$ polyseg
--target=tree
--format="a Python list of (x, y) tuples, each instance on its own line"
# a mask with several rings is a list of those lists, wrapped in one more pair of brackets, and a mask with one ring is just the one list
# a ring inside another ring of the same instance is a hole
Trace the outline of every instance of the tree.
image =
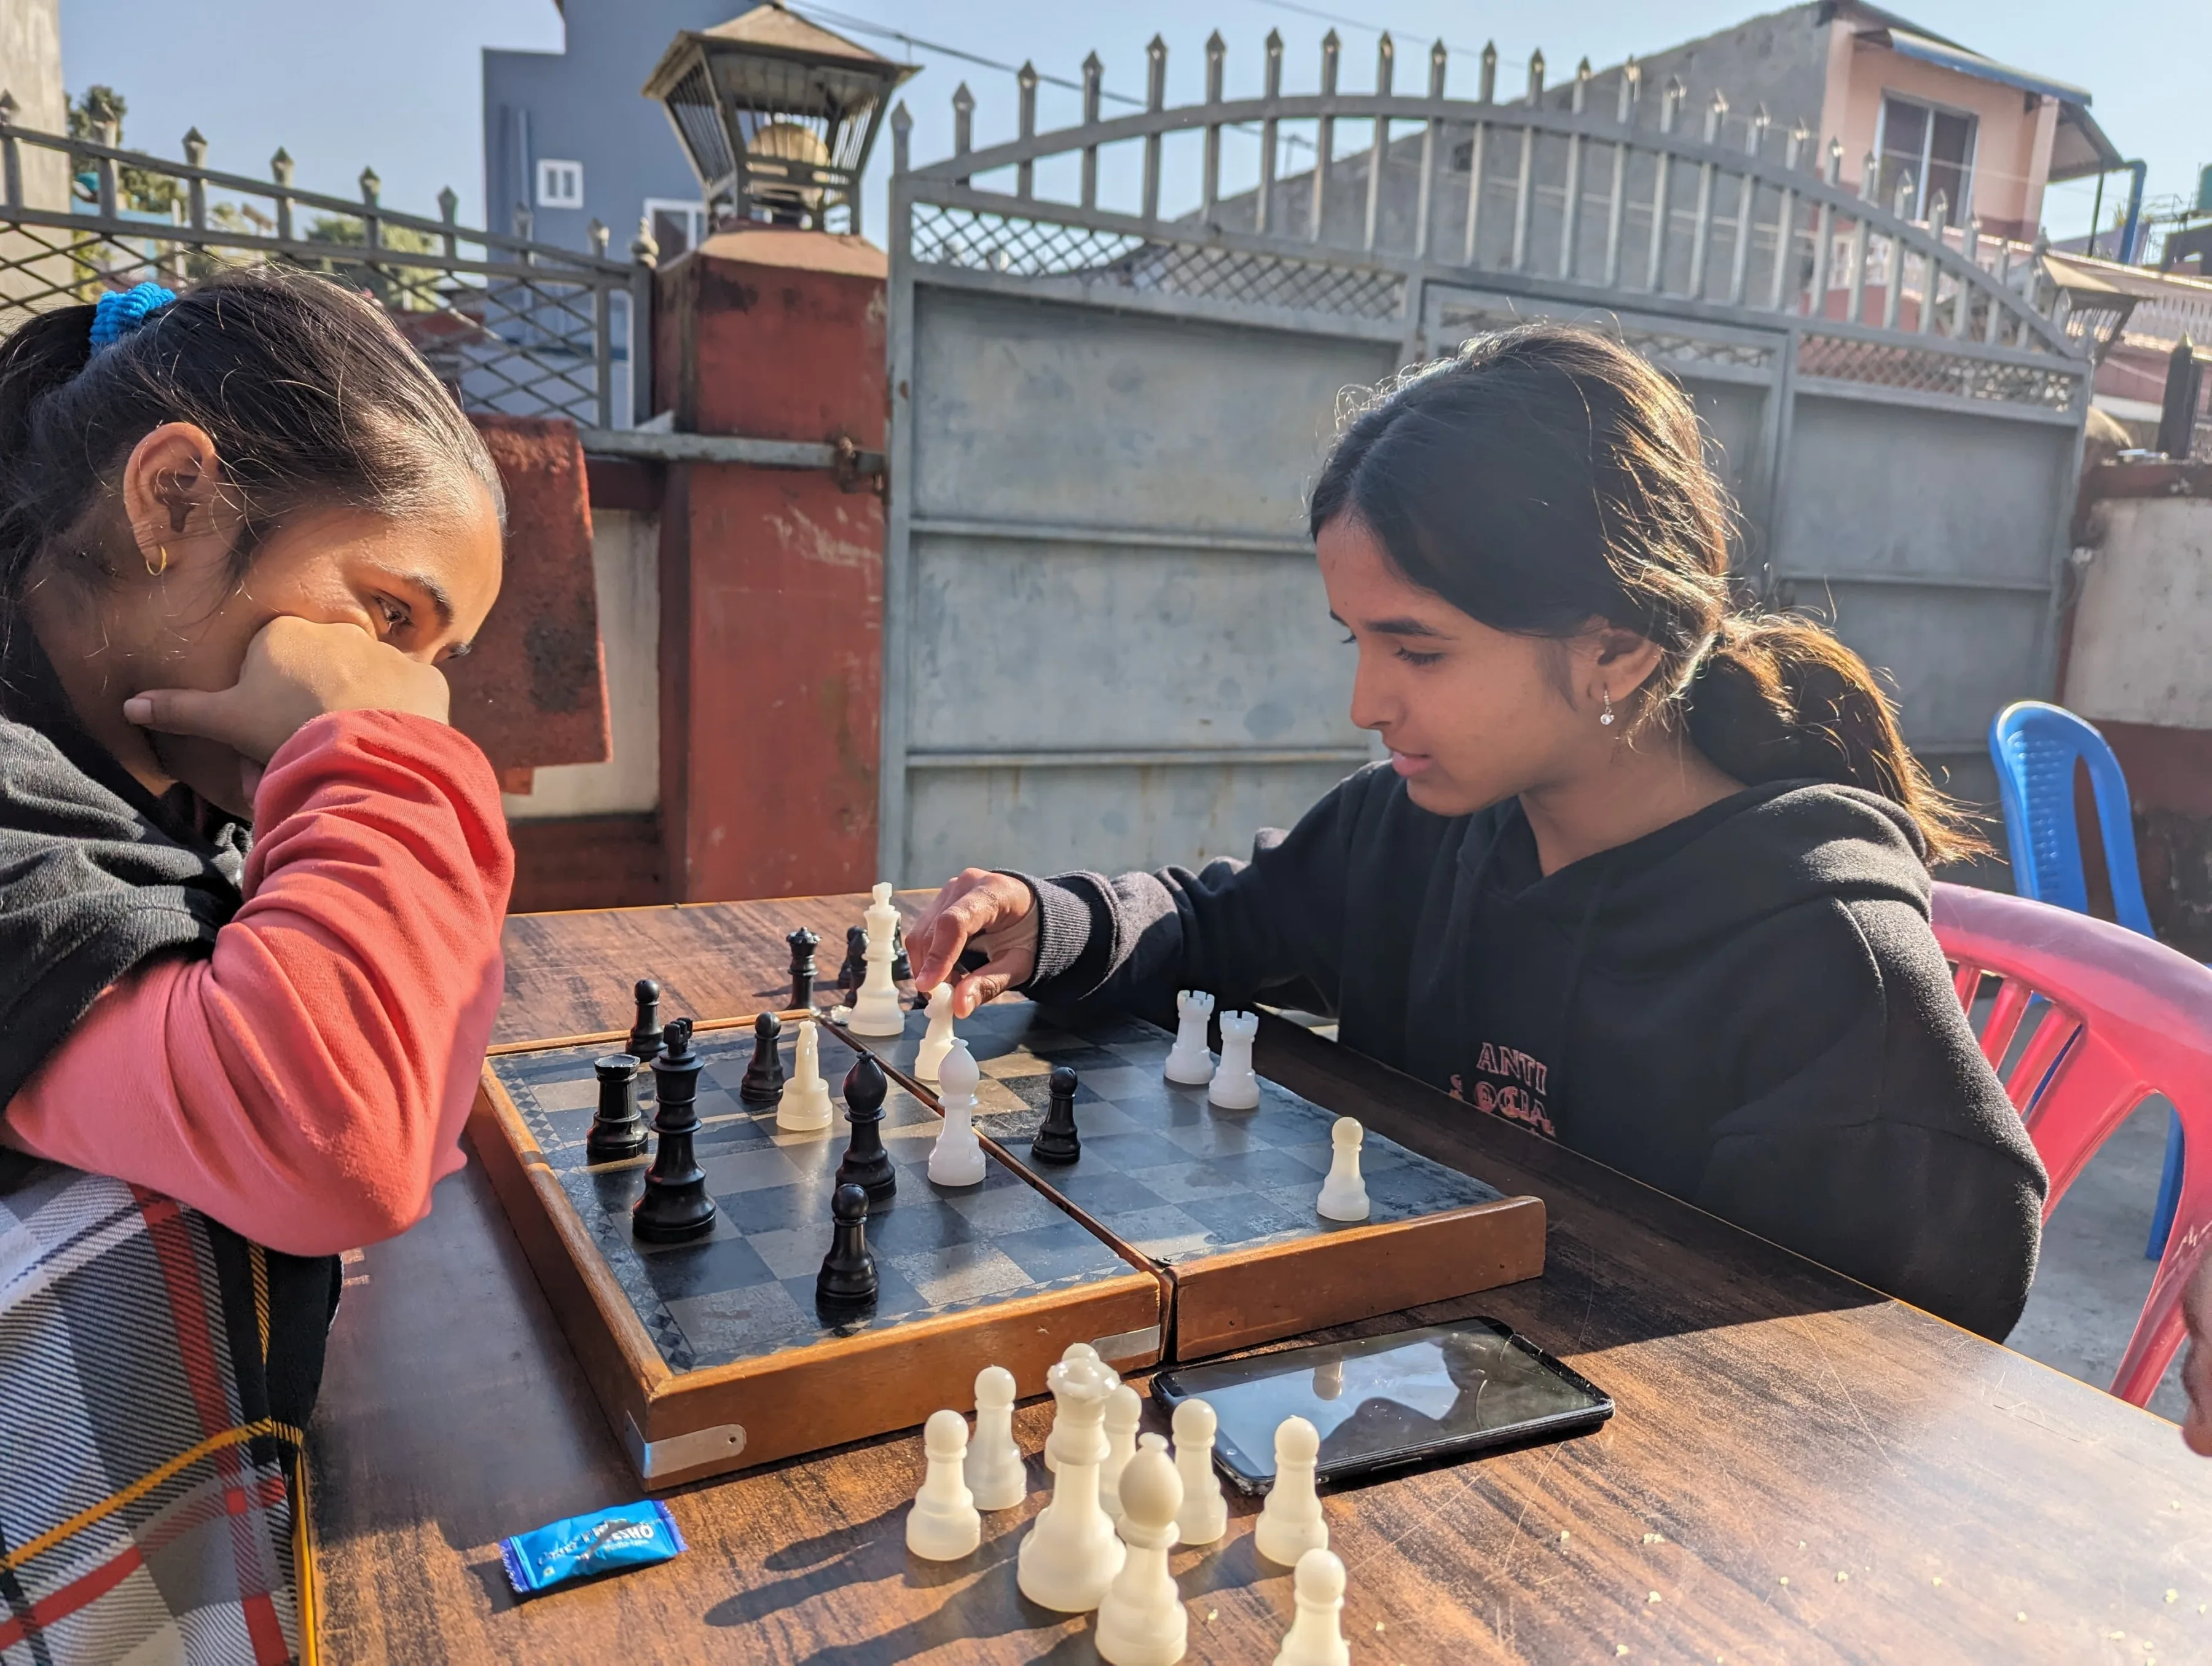
[[(80, 99), (69, 102), (67, 136), (73, 139), (120, 145), (127, 100), (112, 87), (94, 83)], [(168, 215), (184, 194), (178, 181), (163, 172), (131, 165), (118, 165), (117, 188), (119, 206), (139, 212)], [(83, 201), (97, 200), (95, 159), (83, 153), (71, 153), (70, 166), (76, 190)]]

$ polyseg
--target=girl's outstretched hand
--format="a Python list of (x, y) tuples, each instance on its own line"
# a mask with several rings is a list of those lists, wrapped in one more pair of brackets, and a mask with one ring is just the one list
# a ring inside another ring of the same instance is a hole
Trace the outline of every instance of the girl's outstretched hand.
[(955, 1017), (966, 1018), (982, 1004), (1030, 978), (1036, 968), (1039, 924), (1033, 893), (1024, 881), (1003, 873), (970, 867), (946, 883), (905, 939), (917, 989), (927, 991), (950, 979), (971, 940), (988, 956), (986, 964), (954, 982), (953, 1010)]
[(248, 797), (260, 769), (305, 723), (330, 712), (371, 709), (400, 711), (447, 722), (451, 690), (438, 667), (410, 657), (354, 624), (319, 623), (282, 615), (264, 626), (249, 644), (236, 684), (217, 691), (184, 689), (146, 690), (124, 702), (127, 721), (157, 732), (203, 738), (231, 748), (248, 763)]

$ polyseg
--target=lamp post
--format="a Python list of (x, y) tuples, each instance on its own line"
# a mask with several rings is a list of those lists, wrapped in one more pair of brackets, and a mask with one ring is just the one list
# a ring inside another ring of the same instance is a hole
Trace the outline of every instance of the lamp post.
[(916, 68), (896, 63), (793, 14), (775, 0), (711, 29), (680, 33), (667, 49), (643, 91), (664, 106), (699, 181), (711, 228), (749, 222), (830, 228), (830, 210), (842, 208), (845, 231), (860, 232), (860, 179), (883, 119), (887, 95)]

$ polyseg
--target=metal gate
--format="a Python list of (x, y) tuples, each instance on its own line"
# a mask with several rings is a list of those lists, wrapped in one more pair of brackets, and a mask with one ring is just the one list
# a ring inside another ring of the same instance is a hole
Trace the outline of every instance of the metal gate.
[[(1282, 94), (1280, 41), (1270, 36), (1264, 98), (1224, 100), (1220, 38), (1207, 43), (1207, 100), (1166, 108), (1164, 45), (1152, 43), (1146, 109), (1102, 120), (1097, 58), (1086, 62), (1083, 124), (1036, 134), (1035, 73), (1022, 75), (1017, 139), (973, 149), (967, 88), (955, 95), (956, 154), (915, 168), (903, 106), (894, 116), (891, 248), (892, 494), (888, 544), (881, 866), (902, 884), (933, 884), (963, 865), (1120, 868), (1242, 852), (1257, 825), (1285, 824), (1375, 750), (1346, 716), (1352, 660), (1332, 630), (1304, 527), (1303, 496), (1333, 431), (1339, 393), (1504, 323), (1538, 316), (1600, 320), (1679, 380), (1694, 398), (1745, 515), (1738, 563), (1771, 604), (1816, 609), (1895, 684), (1909, 739), (1969, 799), (1993, 801), (1981, 733), (2002, 702), (2046, 690), (2093, 349), (2119, 319), (2075, 309), (2045, 278), (2039, 251), (1945, 225), (1941, 198), (1915, 222), (1841, 185), (1841, 155), (1713, 103), (1688, 133), (1679, 82), (1647, 99), (1631, 70), (1600, 94), (1584, 69), (1560, 107), (1547, 107), (1538, 58), (1524, 102), (1498, 103), (1490, 52), (1476, 100), (1445, 100), (1443, 48), (1431, 54), (1429, 96), (1395, 95), (1386, 36), (1373, 93), (1340, 94), (1333, 33), (1315, 95)], [(1190, 147), (1200, 183), (1194, 212), (1161, 216), (1167, 146)], [(1258, 138), (1251, 186), (1224, 195), (1224, 147)], [(1313, 164), (1278, 179), (1281, 141), (1310, 135)], [(1134, 211), (1099, 205), (1121, 155)], [(1336, 155), (1346, 127), (1366, 149)]]

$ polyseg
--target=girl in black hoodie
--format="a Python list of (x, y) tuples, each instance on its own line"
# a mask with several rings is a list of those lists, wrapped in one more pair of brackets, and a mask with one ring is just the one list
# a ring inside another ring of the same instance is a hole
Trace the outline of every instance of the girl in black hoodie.
[(1251, 859), (1150, 874), (1032, 876), (969, 869), (947, 885), (909, 939), (921, 988), (954, 976), (973, 939), (988, 963), (957, 977), (956, 1012), (1013, 987), (1046, 1001), (1166, 1013), (1178, 988), (1210, 989), (1226, 1007), (1261, 999), (1336, 1014), (1342, 1043), (1880, 1288), (1997, 1340), (2016, 1322), (2034, 1272), (2046, 1175), (1963, 1017), (1929, 921), (1930, 866), (1983, 848), (1910, 752), (1868, 667), (1812, 622), (1733, 610), (1727, 576), (1727, 508), (1687, 398), (1636, 355), (1589, 331), (1536, 325), (1486, 338), (1403, 378), (1350, 422), (1314, 489), (1309, 517), (1332, 613), (1358, 654), (1352, 717), (1384, 739), (1391, 757), (1346, 779), (1287, 832), (1262, 831)]

